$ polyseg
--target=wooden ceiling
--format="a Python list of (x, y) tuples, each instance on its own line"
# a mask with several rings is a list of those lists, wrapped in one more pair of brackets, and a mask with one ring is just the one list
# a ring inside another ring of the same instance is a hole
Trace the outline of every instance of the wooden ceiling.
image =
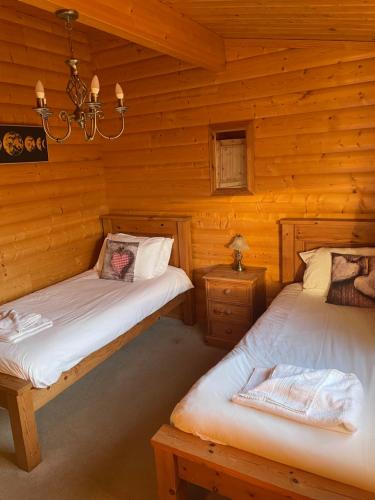
[[(22, 6), (26, 15), (34, 15), (38, 19), (48, 15), (51, 23), (60, 32), (64, 31), (63, 24), (52, 16), (56, 9), (70, 7), (80, 12), (79, 29), (103, 34), (98, 37), (89, 37), (99, 41), (107, 36), (129, 41), (171, 56), (197, 66), (218, 72), (225, 67), (226, 58), (224, 38), (244, 38), (258, 40), (262, 39), (262, 43), (277, 43), (276, 40), (290, 40), (290, 43), (322, 43), (343, 41), (350, 42), (375, 42), (375, 0), (142, 0), (113, 0), (109, 3), (104, 0), (0, 0), (0, 6), (11, 8)], [(22, 15), (22, 9), (17, 15)]]
[(160, 0), (175, 9), (220, 35), (229, 38), (312, 39), (323, 40), (375, 41), (375, 0)]
[(109, 3), (105, 0), (42, 0), (21, 0), (21, 3), (52, 13), (59, 9), (73, 9), (78, 11), (80, 22), (91, 27), (144, 46), (211, 70), (220, 71), (225, 67), (225, 54), (224, 39), (198, 23), (190, 19), (183, 14), (158, 0), (135, 1), (131, 0), (113, 0)]

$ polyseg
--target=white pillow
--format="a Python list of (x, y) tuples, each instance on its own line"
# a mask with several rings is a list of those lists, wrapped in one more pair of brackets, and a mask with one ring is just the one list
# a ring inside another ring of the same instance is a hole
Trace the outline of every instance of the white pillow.
[(135, 236), (122, 233), (115, 233), (117, 234), (108, 233), (103, 243), (98, 260), (94, 268), (99, 274), (103, 266), (107, 238), (113, 241), (128, 242), (138, 242), (139, 246), (136, 258), (134, 272), (134, 281), (153, 278), (162, 275), (167, 269), (172, 249), (173, 242), (173, 238), (157, 237), (147, 237)]
[(331, 279), (331, 265), (332, 259), (331, 254), (334, 253), (361, 255), (370, 256), (375, 254), (375, 248), (370, 247), (340, 248), (321, 247), (317, 249), (300, 253), (301, 258), (306, 264), (306, 269), (303, 278), (303, 288), (306, 289), (319, 291), (323, 295), (327, 296), (329, 290)]

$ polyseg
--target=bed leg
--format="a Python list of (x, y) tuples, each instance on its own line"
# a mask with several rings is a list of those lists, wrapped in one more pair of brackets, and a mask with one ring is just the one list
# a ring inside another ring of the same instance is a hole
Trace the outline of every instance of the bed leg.
[(7, 399), (7, 404), (12, 430), (16, 456), (17, 465), (22, 469), (26, 471), (30, 471), (40, 463), (41, 459), (36, 423), (31, 390), (27, 390), (20, 394), (8, 394)]
[(175, 456), (170, 452), (155, 446), (154, 449), (158, 486), (158, 496), (159, 500), (187, 500), (186, 483), (179, 478), (178, 476), (176, 460)]
[(185, 299), (183, 303), (183, 320), (184, 324), (189, 325), (194, 325), (196, 321), (195, 314), (195, 309), (194, 292), (193, 290), (189, 290), (185, 295)]

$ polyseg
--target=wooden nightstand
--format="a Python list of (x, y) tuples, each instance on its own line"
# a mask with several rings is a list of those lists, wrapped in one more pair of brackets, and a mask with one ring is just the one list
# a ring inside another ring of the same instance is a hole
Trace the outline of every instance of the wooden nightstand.
[(207, 343), (224, 347), (231, 348), (240, 340), (266, 308), (265, 277), (265, 268), (250, 267), (241, 272), (235, 271), (229, 266), (219, 265), (204, 276), (205, 284), (207, 308), (207, 334), (205, 338)]

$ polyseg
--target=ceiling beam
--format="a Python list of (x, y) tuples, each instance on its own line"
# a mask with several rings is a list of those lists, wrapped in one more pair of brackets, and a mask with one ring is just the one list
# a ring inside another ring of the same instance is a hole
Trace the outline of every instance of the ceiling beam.
[(21, 0), (22, 2), (53, 13), (58, 9), (67, 8), (76, 10), (80, 13), (79, 21), (82, 23), (141, 45), (175, 57), (200, 67), (215, 71), (219, 71), (225, 68), (225, 55), (224, 40), (219, 36), (158, 0), (93, 0), (89, 2), (85, 0)]

